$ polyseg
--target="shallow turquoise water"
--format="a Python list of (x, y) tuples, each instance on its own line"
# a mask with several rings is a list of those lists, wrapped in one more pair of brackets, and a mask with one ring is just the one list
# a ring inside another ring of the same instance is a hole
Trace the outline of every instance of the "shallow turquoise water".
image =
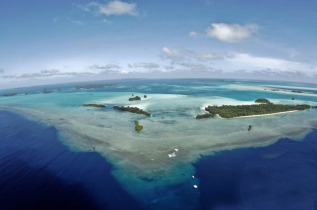
[[(69, 84), (34, 87), (0, 91), (0, 95), (6, 93), (18, 92), (20, 95), (9, 97), (0, 97), (0, 109), (20, 113), (34, 121), (39, 121), (44, 124), (56, 128), (59, 140), (69, 149), (73, 152), (97, 152), (114, 166), (111, 173), (126, 192), (134, 198), (137, 202), (149, 207), (158, 209), (181, 206), (185, 203), (188, 209), (199, 207), (200, 185), (199, 179), (193, 179), (196, 169), (192, 164), (199, 160), (202, 155), (210, 155), (216, 152), (240, 148), (259, 147), (265, 147), (284, 137), (292, 139), (302, 139), (317, 126), (317, 114), (316, 110), (260, 117), (227, 120), (218, 118), (199, 121), (195, 119), (195, 115), (203, 113), (203, 107), (209, 105), (236, 104), (251, 104), (258, 98), (267, 98), (274, 103), (291, 104), (302, 104), (317, 105), (317, 86), (310, 84), (293, 84), (282, 82), (276, 82), (196, 79), (176, 80), (139, 80), (102, 81), (79, 84), (117, 84), (117, 86), (92, 89), (76, 89), (77, 84)], [(130, 113), (123, 113), (113, 110), (113, 105), (135, 106), (152, 113), (151, 118)], [(134, 132), (134, 120), (139, 120), (145, 129), (139, 134)], [(81, 106), (86, 103), (95, 103), (107, 105), (105, 109), (99, 109)], [(141, 96), (142, 100), (138, 102), (129, 102), (128, 99), (132, 94)], [(252, 132), (247, 132), (247, 126), (253, 124)], [(42, 90), (54, 92), (50, 94), (42, 94)], [(194, 184), (198, 185), (198, 189), (193, 188)], [(146, 93), (147, 98), (142, 98)]]

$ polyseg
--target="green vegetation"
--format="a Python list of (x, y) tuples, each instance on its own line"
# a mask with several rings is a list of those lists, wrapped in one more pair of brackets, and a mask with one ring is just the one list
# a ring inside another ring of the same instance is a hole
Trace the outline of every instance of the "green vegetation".
[(254, 101), (257, 103), (262, 103), (267, 104), (272, 103), (267, 99), (261, 98)]
[(144, 95), (144, 98), (147, 98), (147, 95)]
[(11, 96), (15, 96), (19, 94), (15, 92), (16, 93), (10, 93), (4, 94), (2, 95), (8, 97)]
[(215, 115), (208, 113), (200, 115), (198, 115), (196, 117), (196, 119), (202, 119), (214, 117)]
[(90, 107), (95, 107), (100, 108), (104, 108), (107, 106), (100, 104), (84, 104), (81, 106)]
[(249, 125), (248, 130), (249, 131), (251, 131), (252, 127), (252, 125)]
[(113, 108), (116, 110), (125, 111), (132, 112), (130, 113), (142, 114), (150, 117), (151, 115), (152, 114), (136, 107), (131, 107), (127, 106), (129, 107), (119, 106), (114, 106)]
[(129, 98), (129, 101), (133, 101), (140, 100), (142, 99), (138, 96), (136, 96), (132, 98)]
[(223, 118), (229, 118), (246, 116), (253, 115), (259, 115), (275, 113), (283, 112), (287, 111), (304, 110), (308, 109), (311, 107), (308, 105), (285, 105), (269, 103), (267, 104), (243, 105), (233, 106), (234, 105), (213, 106), (209, 106), (205, 108), (205, 110), (214, 115), (218, 115)]
[(93, 89), (98, 88), (109, 87), (116, 86), (116, 84), (92, 84), (90, 85), (77, 86), (74, 88), (79, 89)]
[(140, 126), (139, 121), (135, 120), (135, 131), (138, 132), (142, 131), (143, 129), (143, 125), (141, 125)]
[[(258, 100), (254, 101), (261, 104), (247, 105), (239, 105), (235, 106), (233, 105), (213, 106), (209, 106), (204, 109), (209, 113), (201, 115), (197, 115), (195, 119), (200, 119), (213, 117), (216, 115), (218, 115), (223, 118), (230, 118), (246, 116), (255, 115), (259, 115), (276, 113), (289, 111), (304, 110), (311, 108), (316, 108), (305, 104), (301, 105), (290, 105), (274, 104), (269, 101), (269, 100), (262, 98), (260, 99), (256, 99)], [(248, 130), (252, 130), (252, 126), (249, 126)]]

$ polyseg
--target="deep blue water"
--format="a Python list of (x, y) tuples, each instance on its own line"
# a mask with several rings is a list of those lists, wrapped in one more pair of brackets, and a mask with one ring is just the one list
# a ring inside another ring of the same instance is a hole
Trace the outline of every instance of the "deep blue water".
[(103, 158), (98, 154), (94, 152), (72, 152), (57, 139), (57, 133), (54, 127), (48, 127), (26, 119), (16, 114), (0, 111), (0, 209), (75, 209), (140, 209), (141, 207), (120, 185), (111, 174), (112, 166)]
[(317, 210), (317, 130), (314, 130), (301, 141), (295, 141), (285, 138), (268, 147), (239, 149), (219, 153), (213, 156), (203, 157), (195, 166), (197, 170), (196, 177), (200, 179), (200, 209), (217, 209), (226, 210), (230, 209), (239, 210), (265, 210), (269, 209), (306, 210)]
[[(117, 209), (140, 209), (145, 206), (135, 201), (121, 186), (111, 174), (112, 166), (96, 152), (72, 152), (58, 140), (55, 128), (46, 126), (13, 113), (0, 111), (0, 209)], [(200, 179), (199, 188), (200, 193), (199, 202), (199, 209), (214, 209), (229, 210), (268, 209), (313, 210), (317, 208), (317, 130), (314, 130), (301, 141), (295, 141), (288, 139), (281, 139), (276, 143), (267, 147), (238, 149), (230, 151), (221, 152), (213, 156), (204, 157), (194, 165), (197, 169), (195, 176)], [(173, 206), (173, 193), (184, 195), (184, 205), (188, 204), (190, 198), (186, 194), (189, 183), (178, 186), (173, 186), (174, 191), (165, 192)]]

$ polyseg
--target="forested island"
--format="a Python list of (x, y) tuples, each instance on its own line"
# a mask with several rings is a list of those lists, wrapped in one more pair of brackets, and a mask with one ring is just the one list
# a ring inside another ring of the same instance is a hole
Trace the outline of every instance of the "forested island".
[(100, 104), (84, 104), (81, 106), (88, 107), (93, 107), (100, 108), (104, 108), (107, 106)]
[(141, 100), (141, 97), (137, 96), (136, 96), (132, 98), (129, 98), (129, 101), (136, 101)]
[(20, 93), (13, 92), (15, 93), (8, 93), (2, 95), (6, 97), (15, 96), (19, 94)]
[(257, 101), (261, 103), (262, 104), (246, 105), (231, 105), (213, 106), (209, 106), (204, 109), (209, 113), (207, 113), (202, 115), (198, 115), (197, 114), (196, 119), (200, 119), (212, 117), (218, 115), (223, 118), (230, 118), (247, 116), (256, 115), (260, 115), (277, 113), (289, 111), (305, 110), (310, 108), (310, 106), (305, 104), (301, 105), (290, 105), (274, 104), (269, 101), (270, 100), (264, 99), (258, 99)]
[(147, 116), (151, 116), (151, 113), (145, 111), (136, 107), (132, 107), (126, 106), (128, 107), (120, 106), (114, 106), (113, 108), (116, 110), (125, 111), (132, 112), (130, 113), (142, 114)]
[(255, 100), (256, 103), (262, 103), (267, 104), (271, 103), (268, 99), (262, 98)]
[(55, 92), (53, 91), (42, 91), (43, 94), (49, 94)]
[(138, 120), (135, 120), (135, 131), (139, 133), (140, 132), (143, 130), (143, 125), (140, 125)]
[(200, 115), (198, 115), (196, 117), (196, 119), (201, 119), (214, 117), (215, 115), (208, 113)]

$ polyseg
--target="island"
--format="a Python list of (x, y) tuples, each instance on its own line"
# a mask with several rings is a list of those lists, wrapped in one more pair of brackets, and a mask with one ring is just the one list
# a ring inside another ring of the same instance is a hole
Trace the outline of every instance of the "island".
[(303, 91), (293, 90), (290, 92), (297, 93), (305, 93)]
[(84, 104), (81, 106), (88, 107), (93, 107), (100, 108), (104, 108), (107, 106), (100, 104)]
[(48, 94), (53, 93), (53, 91), (42, 91), (43, 94)]
[[(301, 94), (306, 92), (299, 90), (293, 90), (282, 88), (284, 89), (278, 89), (274, 88), (272, 89), (263, 89), (267, 91), (267, 90), (272, 91), (283, 91), (292, 93), (296, 93)], [(312, 94), (314, 94), (313, 92)]]
[(116, 84), (92, 84), (90, 85), (77, 86), (74, 88), (79, 89), (91, 89), (100, 88), (109, 87), (116, 86)]
[[(209, 113), (202, 115), (197, 115), (196, 118), (197, 119), (207, 118), (212, 117), (217, 115), (223, 118), (231, 118), (258, 115), (272, 114), (293, 111), (297, 111), (310, 109), (312, 107), (309, 105), (304, 104), (300, 105), (290, 105), (274, 104), (270, 102), (266, 98), (266, 100), (261, 99), (261, 104), (245, 105), (231, 105), (213, 106), (209, 106), (204, 109)], [(258, 101), (259, 99), (255, 100)], [(207, 115), (210, 114), (210, 116)]]
[(209, 113), (205, 113), (207, 114), (198, 115), (197, 114), (196, 119), (201, 119), (214, 117), (214, 115)]
[(141, 100), (141, 98), (142, 97), (136, 96), (132, 98), (129, 98), (129, 101), (134, 101)]
[(262, 98), (255, 100), (256, 103), (262, 103), (267, 104), (271, 103), (268, 99)]
[(112, 107), (116, 110), (123, 111), (131, 112), (132, 113), (141, 114), (145, 115), (149, 117), (151, 116), (151, 113), (145, 111), (136, 107), (132, 107), (126, 106), (128, 107), (120, 106), (116, 106)]
[(143, 125), (140, 125), (138, 120), (135, 120), (135, 131), (139, 133), (140, 132), (143, 130)]
[(15, 93), (10, 93), (4, 94), (2, 95), (6, 97), (15, 96), (19, 94), (20, 93), (13, 92)]
[(281, 91), (278, 89), (271, 89), (271, 91)]

